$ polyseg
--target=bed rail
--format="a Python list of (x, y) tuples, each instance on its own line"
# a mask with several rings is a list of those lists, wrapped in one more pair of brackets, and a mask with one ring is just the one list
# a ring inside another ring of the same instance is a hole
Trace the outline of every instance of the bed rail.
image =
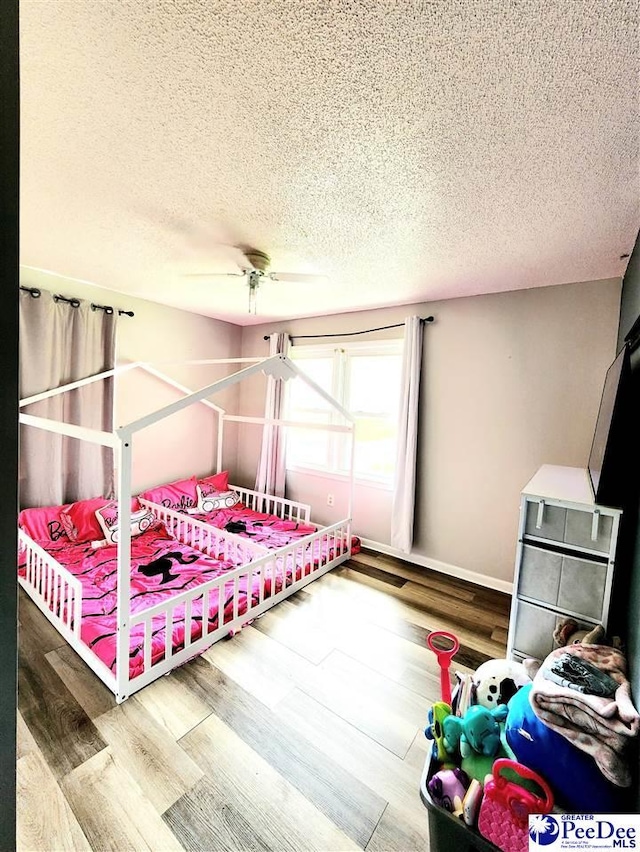
[(230, 484), (229, 489), (236, 492), (247, 507), (255, 511), (274, 515), (283, 520), (289, 520), (301, 523), (310, 523), (311, 508), (309, 504), (301, 503), (261, 492)]
[[(142, 636), (143, 672), (130, 679), (127, 695), (117, 697), (121, 701), (157, 678), (202, 652), (221, 638), (229, 635), (348, 558), (351, 552), (351, 521), (346, 519), (276, 551), (267, 552), (251, 563), (231, 570), (201, 585), (137, 613), (131, 613), (131, 629), (143, 624)], [(164, 630), (164, 647), (160, 660), (153, 661), (152, 637), (159, 630)], [(185, 637), (175, 648), (174, 637), (178, 629)]]
[(269, 606), (288, 596), (301, 587), (350, 557), (351, 553), (351, 519), (344, 519), (277, 550), (255, 561), (251, 567), (258, 572), (262, 567), (275, 568), (278, 576), (282, 575), (282, 589), (270, 598)]
[(31, 539), (23, 530), (18, 529), (20, 566), (24, 568), (24, 573), (19, 573), (20, 582), (34, 602), (64, 636), (68, 639), (72, 636), (79, 638), (80, 634), (82, 603), (82, 587), (80, 581), (66, 570), (59, 562)]
[(237, 565), (247, 564), (268, 553), (268, 549), (246, 538), (206, 524), (184, 513), (176, 511), (144, 499), (140, 499), (141, 504), (151, 509), (159, 520), (164, 523), (169, 533), (179, 541), (212, 557), (230, 561)]
[(117, 687), (115, 675), (81, 639), (82, 602), (82, 585), (78, 578), (73, 575), (52, 555), (48, 553), (19, 528), (18, 530), (19, 552), (18, 580), (20, 585), (59, 633), (112, 692), (116, 693)]

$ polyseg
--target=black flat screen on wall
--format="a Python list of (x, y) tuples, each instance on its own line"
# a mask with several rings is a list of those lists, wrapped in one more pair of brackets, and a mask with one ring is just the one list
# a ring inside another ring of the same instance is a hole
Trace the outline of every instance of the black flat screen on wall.
[(626, 491), (625, 478), (625, 458), (628, 448), (627, 440), (630, 433), (630, 409), (629, 404), (630, 378), (631, 374), (629, 348), (625, 346), (608, 369), (605, 380), (588, 463), (588, 468), (595, 501), (604, 505), (619, 506), (623, 504)]

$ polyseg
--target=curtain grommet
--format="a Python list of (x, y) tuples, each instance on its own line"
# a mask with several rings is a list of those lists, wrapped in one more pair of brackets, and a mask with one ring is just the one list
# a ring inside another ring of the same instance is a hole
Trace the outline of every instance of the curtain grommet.
[(59, 294), (54, 294), (53, 297), (54, 302), (57, 303), (60, 301), (64, 302), (70, 305), (71, 307), (76, 308), (80, 307), (81, 302), (78, 298), (74, 297), (68, 298), (63, 296)]
[(95, 303), (91, 303), (91, 311), (103, 310), (106, 315), (114, 315), (114, 310), (112, 306), (100, 305)]

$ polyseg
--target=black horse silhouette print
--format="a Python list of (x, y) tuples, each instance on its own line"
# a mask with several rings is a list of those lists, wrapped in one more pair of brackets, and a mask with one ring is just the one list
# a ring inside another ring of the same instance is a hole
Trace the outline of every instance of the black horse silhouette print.
[(225, 525), (224, 529), (229, 532), (237, 534), (240, 533), (246, 533), (250, 535), (250, 533), (247, 533), (247, 527), (245, 522), (239, 521), (230, 521)]
[(141, 573), (148, 577), (152, 577), (156, 575), (162, 574), (161, 584), (177, 579), (179, 574), (171, 574), (172, 564), (172, 559), (182, 565), (186, 565), (195, 562), (198, 558), (198, 554), (192, 554), (185, 558), (182, 553), (178, 551), (170, 552), (159, 558), (145, 565), (138, 566), (137, 570)]

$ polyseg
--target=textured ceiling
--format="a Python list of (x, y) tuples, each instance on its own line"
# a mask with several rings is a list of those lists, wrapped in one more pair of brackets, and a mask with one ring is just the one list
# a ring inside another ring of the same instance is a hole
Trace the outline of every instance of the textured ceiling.
[[(21, 89), (22, 105), (21, 250), (23, 263), (242, 324), (271, 317), (300, 316), (620, 276), (639, 227), (638, 1), (630, 0), (422, 0), (73, 0), (21, 0)], [(240, 279), (185, 278), (186, 273), (237, 271), (235, 245), (251, 245), (271, 254), (273, 270), (326, 274), (323, 285), (267, 282), (259, 293), (257, 318), (246, 314), (247, 289)]]

